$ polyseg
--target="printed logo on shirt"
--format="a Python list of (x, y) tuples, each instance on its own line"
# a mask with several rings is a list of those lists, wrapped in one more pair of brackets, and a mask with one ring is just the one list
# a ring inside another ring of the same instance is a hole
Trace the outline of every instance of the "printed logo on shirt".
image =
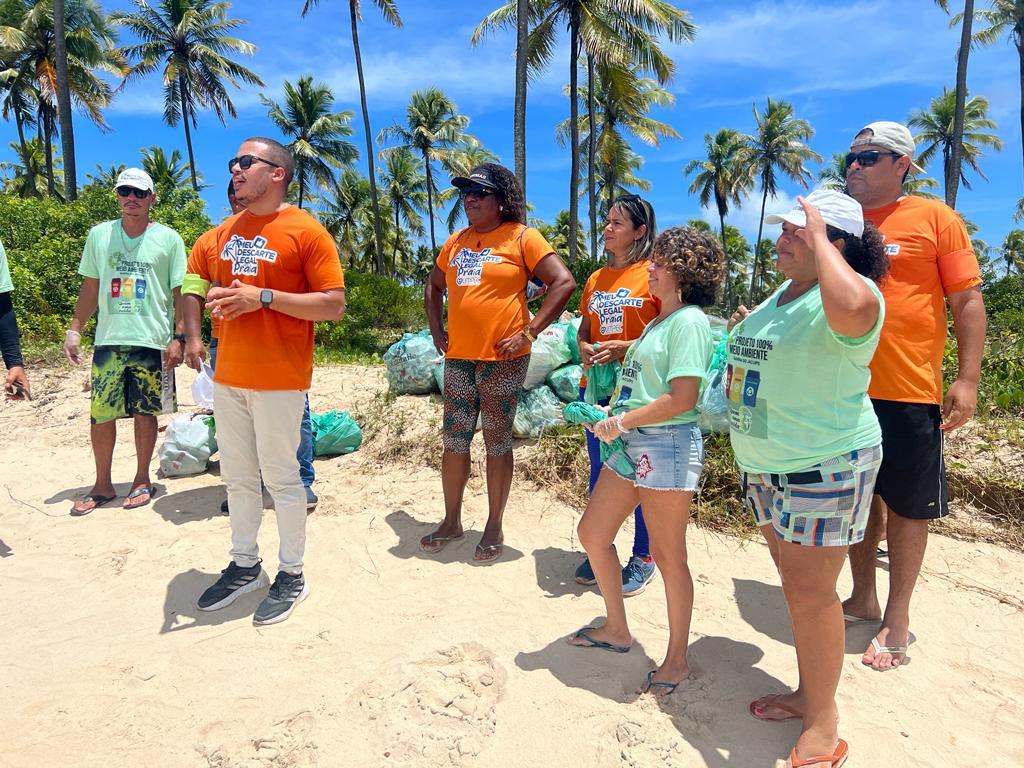
[(894, 243), (892, 244), (885, 244), (885, 251), (886, 255), (891, 257), (900, 254), (901, 248), (899, 244)]
[(476, 252), (464, 247), (456, 255), (449, 264), (458, 268), (456, 284), (460, 286), (469, 286), (480, 285), (483, 267), (485, 263), (498, 263), (502, 261), (501, 256), (490, 256), (492, 248), (485, 248), (480, 252)]
[(601, 335), (613, 335), (622, 333), (624, 320), (624, 307), (643, 308), (643, 298), (632, 298), (630, 289), (623, 287), (611, 293), (595, 290), (591, 297), (587, 307), (588, 311), (593, 313), (599, 318), (600, 331)]
[(250, 241), (236, 234), (232, 236), (222, 249), (219, 259), (232, 262), (232, 275), (257, 276), (260, 261), (275, 263), (278, 255), (276, 251), (266, 248), (267, 239), (259, 235)]

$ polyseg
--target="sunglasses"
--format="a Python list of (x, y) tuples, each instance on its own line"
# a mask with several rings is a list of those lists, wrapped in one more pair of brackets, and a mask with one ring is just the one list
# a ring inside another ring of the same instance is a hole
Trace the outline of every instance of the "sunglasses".
[(463, 188), (460, 192), (461, 196), (465, 199), (470, 197), (481, 198), (496, 194), (495, 190), (491, 190), (478, 186), (476, 187), (471, 187)]
[(862, 167), (870, 167), (875, 165), (883, 155), (887, 155), (895, 157), (902, 157), (902, 153), (887, 151), (871, 150), (856, 152), (849, 152), (845, 157), (845, 167), (848, 168), (856, 161)]
[(117, 187), (116, 191), (119, 196), (123, 198), (127, 198), (131, 195), (138, 199), (145, 199), (150, 193), (149, 191), (125, 186)]
[(276, 168), (282, 167), (281, 165), (252, 154), (246, 154), (231, 159), (228, 162), (229, 173), (233, 171), (236, 165), (243, 171), (250, 169), (254, 162), (261, 162)]

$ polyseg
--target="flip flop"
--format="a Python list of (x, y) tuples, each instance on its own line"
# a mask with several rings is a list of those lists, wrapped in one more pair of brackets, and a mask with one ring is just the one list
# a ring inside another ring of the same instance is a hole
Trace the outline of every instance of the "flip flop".
[[(780, 722), (795, 719), (803, 719), (802, 713), (795, 709), (778, 701), (782, 694), (772, 694), (764, 696), (753, 702), (749, 706), (749, 710), (752, 716), (759, 720), (766, 722)], [(765, 716), (764, 711), (768, 707), (773, 707), (786, 713), (785, 717), (771, 717)], [(757, 710), (762, 710), (760, 715)]]
[(570, 638), (585, 640), (588, 644), (582, 644), (569, 642), (570, 645), (582, 648), (597, 648), (611, 651), (617, 653), (627, 653), (631, 648), (631, 644), (626, 646), (619, 646), (592, 638), (587, 632), (597, 629), (595, 627), (587, 626), (580, 629), (573, 634)]
[(478, 544), (474, 554), (474, 561), (482, 563), (497, 560), (503, 552), (503, 544), (495, 544), (483, 546)]
[(835, 752), (831, 755), (824, 755), (805, 758), (799, 758), (794, 747), (787, 762), (787, 768), (803, 768), (806, 766), (813, 766), (822, 763), (828, 764), (830, 768), (840, 768), (846, 761), (849, 755), (849, 750), (848, 745), (843, 739), (839, 739)]
[(670, 695), (683, 681), (677, 683), (659, 682), (653, 680), (653, 677), (658, 670), (651, 670), (647, 676), (647, 683), (641, 692), (644, 693), (650, 692), (652, 687), (662, 687), (667, 689), (663, 696)]
[(431, 533), (426, 537), (427, 541), (420, 540), (419, 545), (419, 549), (426, 553), (435, 554), (443, 550), (450, 542), (464, 538), (464, 533), (457, 536), (441, 536)]
[(881, 621), (881, 618), (873, 619), (875, 618), (867, 618), (845, 613), (843, 615), (844, 622), (852, 624), (861, 623), (877, 623)]
[(92, 505), (85, 509), (73, 506), (70, 512), (70, 516), (83, 516), (89, 514), (95, 509), (104, 506), (115, 499), (117, 495), (107, 496), (103, 496), (90, 494), (79, 500), (76, 504), (81, 503), (90, 504)]
[[(899, 654), (903, 654), (905, 662), (908, 649), (908, 645), (881, 645), (876, 638), (872, 638), (871, 644), (875, 652), (875, 656), (881, 653)], [(886, 668), (876, 668), (871, 663), (862, 660), (862, 664), (880, 672), (892, 671), (902, 665), (902, 661), (900, 664), (894, 664)]]
[[(134, 509), (143, 507), (149, 504), (156, 490), (153, 486), (142, 486), (131, 490), (123, 504), (123, 509)], [(140, 498), (146, 496), (145, 500), (135, 503), (129, 503)]]

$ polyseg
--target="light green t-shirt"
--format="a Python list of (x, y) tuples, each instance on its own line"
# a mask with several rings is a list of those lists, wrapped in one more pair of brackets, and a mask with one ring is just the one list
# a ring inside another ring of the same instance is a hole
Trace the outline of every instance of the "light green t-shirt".
[(171, 339), (174, 322), (173, 289), (182, 286), (186, 264), (185, 248), (181, 237), (173, 230), (159, 223), (152, 223), (143, 234), (136, 238), (129, 238), (123, 230), (119, 219), (95, 225), (88, 234), (79, 267), (79, 274), (99, 280), (98, 314), (95, 345), (122, 345), (164, 349)]
[(1, 241), (0, 244), (0, 293), (7, 293), (13, 291), (13, 283), (10, 274), (7, 258), (6, 251)]
[[(630, 347), (623, 361), (616, 390), (613, 394), (613, 413), (617, 414), (642, 407), (671, 392), (671, 379), (685, 377), (699, 378), (702, 390), (714, 348), (709, 321), (701, 308), (687, 304), (660, 322), (656, 319), (646, 326), (642, 334)], [(695, 408), (679, 414), (667, 420), (643, 426), (656, 426), (696, 422), (697, 412)]]
[(884, 317), (884, 299), (872, 280), (862, 278), (879, 300), (879, 317), (870, 332), (858, 339), (835, 334), (828, 325), (822, 305), (819, 285), (780, 308), (777, 303), (789, 280), (733, 329), (728, 340), (726, 384), (729, 397), (731, 442), (740, 468), (749, 473), (782, 473), (806, 470), (834, 457), (881, 443), (881, 431), (867, 392), (870, 376), (868, 365), (876, 349)]

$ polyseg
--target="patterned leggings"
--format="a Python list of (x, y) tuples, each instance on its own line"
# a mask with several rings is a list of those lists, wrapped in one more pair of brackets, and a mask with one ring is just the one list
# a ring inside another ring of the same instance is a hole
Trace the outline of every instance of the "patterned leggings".
[(525, 378), (530, 356), (526, 355), (508, 360), (490, 361), (446, 359), (444, 370), (444, 394), (443, 445), (446, 451), (468, 455), (478, 416), (481, 416), (486, 453), (490, 456), (502, 456), (512, 451), (512, 426), (518, 404), (519, 395)]

